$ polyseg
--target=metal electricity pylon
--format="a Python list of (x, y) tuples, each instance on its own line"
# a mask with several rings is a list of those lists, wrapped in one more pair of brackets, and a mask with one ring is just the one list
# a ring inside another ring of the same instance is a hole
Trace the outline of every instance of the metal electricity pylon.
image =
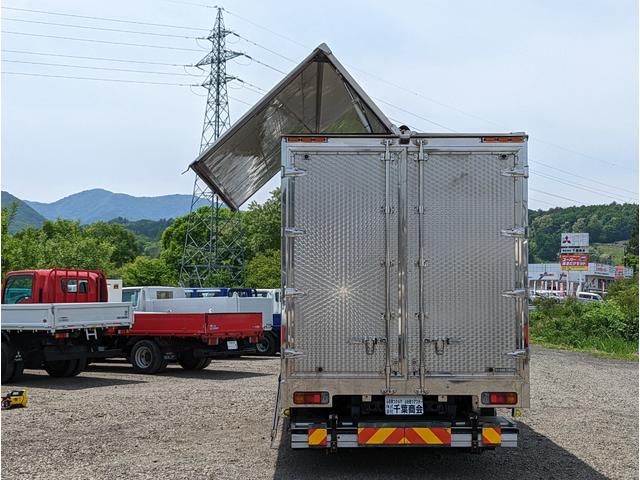
[[(239, 212), (231, 212), (196, 174), (194, 184), (193, 193), (187, 225), (180, 271), (180, 284), (185, 287), (226, 286), (236, 286), (241, 283), (244, 269), (244, 243), (241, 220)], [(208, 92), (200, 148), (200, 154), (216, 141), (224, 130), (230, 126), (229, 108), (227, 90), (227, 83), (238, 78), (226, 74), (226, 62), (243, 54), (226, 49), (226, 36), (234, 32), (225, 29), (221, 8), (218, 8), (215, 24), (207, 39), (212, 43), (211, 50), (196, 66), (208, 69), (208, 75), (202, 85)]]

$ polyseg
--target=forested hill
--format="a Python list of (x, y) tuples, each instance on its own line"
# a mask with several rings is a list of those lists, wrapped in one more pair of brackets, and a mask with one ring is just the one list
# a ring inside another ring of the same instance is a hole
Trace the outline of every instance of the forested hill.
[(562, 208), (554, 208), (544, 211), (529, 211), (530, 238), (529, 243), (529, 262), (556, 261), (559, 248), (560, 236), (562, 232), (588, 232), (590, 236), (590, 243), (609, 243), (629, 240), (633, 232), (638, 230), (638, 204), (621, 204), (613, 203), (609, 205), (597, 205)]

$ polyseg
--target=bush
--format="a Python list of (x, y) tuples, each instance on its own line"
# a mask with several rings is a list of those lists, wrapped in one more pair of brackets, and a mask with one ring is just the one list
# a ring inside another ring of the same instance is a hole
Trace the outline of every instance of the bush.
[[(626, 288), (616, 287), (610, 296), (603, 302), (582, 303), (570, 298), (564, 302), (555, 302), (551, 300), (543, 300), (536, 303), (536, 310), (530, 313), (530, 331), (533, 339), (552, 344), (569, 346), (579, 348), (589, 348), (595, 345), (614, 345), (627, 344), (627, 349), (637, 350), (634, 345), (638, 340), (638, 318), (637, 293), (633, 301), (633, 294), (632, 287)], [(637, 292), (637, 283), (634, 290)]]

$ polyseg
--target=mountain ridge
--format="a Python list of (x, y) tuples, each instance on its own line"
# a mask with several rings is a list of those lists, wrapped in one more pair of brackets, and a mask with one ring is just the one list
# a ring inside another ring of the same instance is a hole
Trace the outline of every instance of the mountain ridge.
[(97, 188), (86, 190), (72, 194), (50, 203), (24, 200), (24, 203), (46, 219), (51, 220), (58, 218), (73, 220), (79, 220), (83, 225), (100, 221), (109, 221), (119, 217), (132, 221), (143, 220), (157, 220), (174, 218), (188, 214), (190, 209), (192, 196), (187, 194), (174, 194), (151, 197), (147, 196), (135, 196)]

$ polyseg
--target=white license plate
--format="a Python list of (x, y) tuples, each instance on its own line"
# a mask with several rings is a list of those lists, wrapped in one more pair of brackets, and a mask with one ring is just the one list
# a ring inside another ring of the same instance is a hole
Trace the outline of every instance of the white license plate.
[(230, 350), (237, 350), (238, 348), (238, 342), (236, 341), (227, 341), (227, 349)]
[(423, 405), (423, 400), (422, 396), (385, 396), (385, 415), (420, 415), (424, 412)]

